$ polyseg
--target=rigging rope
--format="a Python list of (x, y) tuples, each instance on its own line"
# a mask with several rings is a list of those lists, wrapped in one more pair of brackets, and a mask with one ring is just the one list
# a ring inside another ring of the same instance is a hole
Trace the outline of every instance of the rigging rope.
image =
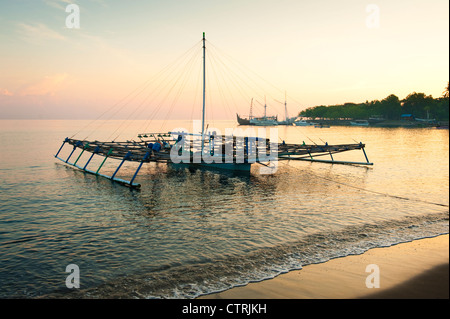
[[(147, 131), (156, 115), (160, 112), (165, 103), (172, 99), (162, 123), (162, 128), (166, 123), (186, 86), (193, 71), (194, 64), (202, 48), (200, 40), (177, 59), (163, 69), (152, 79), (147, 80), (142, 86), (135, 89), (112, 107), (72, 136), (73, 137), (86, 128), (102, 118), (110, 111), (110, 116), (88, 134), (85, 140), (108, 121), (125, 109), (153, 83), (157, 83), (156, 87), (141, 101), (115, 129), (109, 137), (115, 140), (125, 132), (137, 119), (141, 119), (144, 111), (148, 110), (147, 106), (152, 106), (148, 116), (143, 124), (143, 132)], [(238, 105), (248, 105), (248, 101), (254, 98), (262, 98), (267, 95), (271, 99), (276, 100), (268, 89), (267, 84), (278, 93), (282, 93), (286, 97), (286, 93), (271, 83), (252, 71), (208, 41), (208, 51), (207, 58), (208, 66), (211, 72), (207, 72), (208, 79), (215, 79), (219, 99), (228, 115), (233, 116), (230, 105), (234, 105), (236, 111), (239, 109)], [(220, 107), (212, 102), (214, 84), (206, 85), (208, 102), (207, 115), (213, 115), (213, 107)], [(309, 136), (312, 132), (306, 134), (302, 128), (297, 126), (296, 130), (313, 143), (318, 144)], [(197, 88), (191, 112), (191, 121), (193, 115), (197, 97), (199, 82), (197, 77)], [(245, 102), (238, 101), (232, 92), (237, 93)], [(188, 64), (179, 72), (182, 63)], [(249, 94), (256, 91), (256, 94)], [(315, 135), (314, 139), (319, 138)]]
[(199, 54), (194, 54), (196, 55), (193, 55), (183, 71), (179, 78), (182, 82), (175, 96), (172, 101), (171, 105), (161, 126), (160, 131), (162, 131), (162, 129), (166, 123), (172, 112), (174, 107), (182, 93), (191, 75), (195, 65), (195, 62), (198, 61)]
[[(110, 120), (126, 107), (129, 103), (142, 93), (150, 84), (155, 82), (169, 71), (170, 69), (175, 67), (180, 64), (185, 57), (189, 55), (193, 51), (198, 48), (198, 44), (202, 41), (198, 41), (196, 44), (186, 51), (171, 63), (167, 65), (162, 69), (153, 77), (147, 80), (142, 84), (129, 93), (123, 98), (109, 108), (102, 112), (98, 117), (91, 121), (70, 137), (72, 138), (79, 134), (83, 131), (90, 127), (95, 123), (102, 119), (109, 112), (111, 112), (110, 116), (104, 120), (87, 135), (84, 139), (86, 139), (94, 133), (103, 125), (109, 120)], [(135, 109), (134, 113), (138, 109)], [(122, 105), (120, 104), (125, 103)]]
[(215, 56), (212, 54), (208, 54), (210, 53), (209, 49), (208, 52), (207, 57), (209, 65), (207, 66), (213, 71), (209, 73), (212, 73), (214, 76), (217, 89), (218, 92), (222, 102), (226, 107), (225, 109), (229, 117), (232, 118), (232, 114), (229, 103), (223, 90), (222, 87), (220, 79), (221, 79), (225, 86), (226, 86), (226, 82), (223, 82), (223, 75), (224, 74), (220, 73), (220, 78), (218, 72), (221, 70), (216, 70), (216, 67), (212, 60), (216, 61), (215, 60)]
[[(213, 53), (214, 61), (218, 62), (218, 66), (221, 66), (221, 70), (224, 70), (223, 74), (227, 76), (226, 86), (231, 93), (231, 91), (227, 83), (231, 83), (239, 94), (247, 101), (250, 101), (254, 97), (262, 99), (267, 95), (272, 99), (276, 101), (276, 100), (268, 90), (268, 88), (254, 79), (249, 73), (253, 74), (264, 83), (268, 84), (278, 92), (282, 92), (286, 96), (288, 95), (277, 87), (254, 72), (244, 66), (243, 66), (237, 61), (209, 42), (210, 51)], [(316, 145), (318, 144), (298, 126), (296, 129), (302, 135)], [(221, 56), (222, 56), (231, 62), (229, 64), (237, 68), (237, 72), (228, 65)], [(248, 92), (259, 92), (251, 96), (247, 94)], [(281, 113), (278, 107), (271, 107), (276, 109), (277, 113)], [(254, 103), (261, 111), (263, 108)], [(234, 102), (234, 96), (231, 94), (230, 95)], [(260, 102), (255, 99), (258, 103), (262, 105)], [(237, 106), (235, 110), (238, 110)], [(244, 71), (249, 70), (249, 72)]]
[(197, 104), (197, 100), (200, 90), (199, 90), (201, 83), (202, 70), (199, 68), (197, 76), (196, 85), (196, 87), (194, 91), (195, 93), (194, 98), (191, 109), (190, 120), (192, 123), (193, 119), (194, 111)]
[[(271, 94), (266, 87), (256, 81), (249, 73), (253, 74), (263, 82), (267, 84), (278, 92), (283, 94), (286, 100), (288, 98), (300, 105), (300, 103), (279, 88), (273, 84), (232, 57), (224, 52), (213, 44), (209, 43), (209, 47), (220, 54), (229, 61), (231, 65), (235, 66), (240, 73), (242, 73), (245, 79), (230, 68), (223, 60), (219, 58), (219, 54), (216, 53), (217, 58), (216, 60), (222, 65), (225, 70), (229, 72), (229, 76), (230, 82), (234, 84), (240, 94), (245, 97), (245, 95), (240, 88), (246, 87), (251, 90), (263, 92), (268, 95), (269, 98), (284, 105), (275, 98)], [(314, 144), (318, 144), (311, 138), (310, 134), (314, 135), (314, 139), (320, 139), (324, 143), (325, 143), (318, 135), (311, 132), (305, 133), (304, 127), (296, 126), (296, 130)], [(356, 143), (360, 143), (352, 137), (344, 133), (339, 134), (344, 135)], [(277, 114), (281, 113), (279, 107), (270, 106), (276, 110)], [(240, 83), (236, 86), (235, 81)], [(256, 101), (263, 106), (257, 99)], [(261, 93), (261, 99), (264, 94)], [(250, 100), (247, 94), (247, 100)], [(282, 112), (286, 111), (283, 108)]]
[[(402, 196), (394, 195), (377, 191), (367, 189), (353, 185), (342, 182), (337, 181), (311, 172), (307, 172), (317, 178), (321, 179), (337, 184), (362, 191), (370, 193), (384, 196), (398, 199), (412, 201), (421, 202), (427, 204), (444, 207), (449, 207), (449, 205), (447, 204), (438, 203), (419, 199), (415, 198), (410, 198)], [(294, 166), (292, 166), (286, 163), (282, 163), (285, 164), (285, 165), (295, 169), (300, 170), (300, 169)]]
[[(146, 122), (145, 130), (143, 131), (147, 131), (150, 125), (157, 113), (162, 107), (167, 99), (168, 99), (170, 94), (175, 88), (179, 81), (181, 77), (182, 78), (184, 73), (185, 73), (189, 66), (185, 66), (182, 72), (175, 74), (174, 78), (175, 82), (169, 89), (162, 100), (163, 101), (160, 101), (158, 105), (153, 111), (149, 117)], [(197, 48), (197, 49), (193, 54), (190, 59), (188, 64), (193, 63), (193, 60), (194, 62), (196, 56), (198, 56), (200, 48)], [(164, 88), (164, 90), (159, 90), (158, 94), (162, 94), (163, 93), (166, 88)]]

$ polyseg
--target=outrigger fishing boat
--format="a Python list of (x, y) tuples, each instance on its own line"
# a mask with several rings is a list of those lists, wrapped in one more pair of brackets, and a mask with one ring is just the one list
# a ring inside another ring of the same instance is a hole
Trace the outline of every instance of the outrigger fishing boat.
[[(244, 172), (250, 172), (252, 163), (268, 166), (279, 160), (301, 160), (317, 162), (344, 164), (371, 165), (364, 150), (365, 145), (361, 143), (336, 145), (301, 144), (287, 144), (265, 138), (247, 136), (241, 137), (235, 136), (219, 135), (205, 130), (205, 35), (203, 32), (203, 100), (201, 133), (190, 133), (181, 131), (162, 133), (142, 133), (137, 136), (139, 140), (102, 142), (95, 140), (65, 138), (55, 157), (66, 164), (91, 174), (109, 179), (115, 182), (134, 188), (139, 188), (141, 184), (134, 182), (143, 164), (151, 162), (173, 164), (185, 164), (195, 167), (203, 167)], [(337, 161), (333, 159), (333, 154), (345, 152), (353, 150), (362, 150), (367, 161), (361, 162)], [(139, 164), (131, 179), (127, 180), (117, 177), (118, 172), (126, 162), (138, 162)], [(100, 172), (107, 159), (118, 160), (118, 164), (112, 175), (102, 174)], [(103, 157), (100, 165), (95, 169), (87, 168), (95, 155)], [(61, 151), (66, 144), (73, 146), (67, 158), (60, 157)], [(88, 159), (82, 166), (78, 163), (84, 152), (91, 153)], [(318, 156), (330, 155), (331, 159), (327, 160), (317, 159)], [(70, 162), (76, 150), (80, 151), (75, 161)]]

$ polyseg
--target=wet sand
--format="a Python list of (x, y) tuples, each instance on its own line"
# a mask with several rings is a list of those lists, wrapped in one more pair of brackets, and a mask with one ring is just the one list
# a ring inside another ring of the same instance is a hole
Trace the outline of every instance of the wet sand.
[[(421, 299), (449, 299), (449, 234), (436, 237), (417, 240), (388, 247), (371, 249), (363, 254), (338, 258), (319, 264), (308, 265), (299, 270), (280, 275), (272, 279), (235, 288), (219, 293), (203, 296), (199, 299), (355, 299), (372, 298), (389, 299), (393, 298), (404, 299), (420, 298)], [(366, 284), (370, 286), (376, 285), (374, 268), (367, 268), (368, 265), (376, 265), (379, 271), (379, 287), (368, 288)]]

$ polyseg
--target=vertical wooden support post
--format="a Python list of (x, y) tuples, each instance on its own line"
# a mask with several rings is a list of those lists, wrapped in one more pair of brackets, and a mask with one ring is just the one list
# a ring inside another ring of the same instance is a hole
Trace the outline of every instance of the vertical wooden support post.
[(214, 142), (215, 136), (213, 135), (209, 135), (209, 152), (212, 157), (214, 154), (214, 146), (215, 146), (214, 144), (215, 140)]
[[(329, 148), (328, 151), (332, 161), (334, 162), (334, 160), (331, 152)], [(325, 142), (325, 146), (328, 147), (328, 142)]]
[(114, 178), (117, 173), (125, 161), (131, 157), (131, 153), (129, 150), (128, 152), (124, 157), (114, 173), (111, 178), (113, 181), (114, 179)]
[(249, 138), (250, 137), (246, 136), (244, 138), (244, 156), (247, 156), (248, 159), (249, 156)]
[(370, 163), (367, 156), (365, 151), (363, 147), (362, 149), (363, 153), (366, 159), (367, 163)]
[(68, 157), (65, 162), (68, 163), (69, 160), (72, 155), (77, 147), (78, 146), (82, 143), (79, 141), (73, 146), (73, 149), (69, 156)]
[(81, 157), (85, 150), (85, 149), (89, 147), (89, 143), (87, 143), (83, 148), (82, 152), (80, 154), (77, 159), (73, 164), (73, 166), (76, 166), (76, 164)]
[(367, 163), (370, 163), (367, 156), (363, 146), (361, 145), (363, 145), (361, 141), (359, 144), (360, 145), (364, 155)]
[(105, 162), (106, 160), (112, 152), (113, 151), (112, 147), (108, 152), (106, 156), (105, 157), (105, 158), (100, 165), (96, 172), (96, 174), (97, 176), (101, 168)]
[(56, 157), (58, 157), (59, 154), (66, 142), (68, 142), (68, 138), (66, 137), (57, 153), (55, 156)]
[(132, 185), (134, 180), (136, 177), (144, 162), (149, 158), (151, 154), (151, 150), (148, 150), (143, 159), (139, 165), (135, 173), (130, 182), (130, 185)]
[(86, 170), (87, 167), (94, 155), (99, 152), (100, 148), (98, 145), (94, 151), (85, 165), (83, 169), (84, 170)]
[[(328, 150), (332, 161), (334, 161), (332, 154), (330, 150), (331, 149)], [(328, 146), (328, 143), (325, 144)]]

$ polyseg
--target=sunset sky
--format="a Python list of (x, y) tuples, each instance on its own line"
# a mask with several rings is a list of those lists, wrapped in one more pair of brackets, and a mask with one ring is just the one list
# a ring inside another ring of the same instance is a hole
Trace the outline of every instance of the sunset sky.
[[(173, 92), (176, 96), (165, 99), (166, 105), (159, 106), (160, 101), (143, 98), (153, 90), (162, 94), (160, 71), (197, 44), (200, 54), (202, 33), (206, 31), (208, 63), (218, 62), (219, 66), (207, 68), (208, 81), (231, 79), (218, 69), (221, 61), (232, 63), (224, 57), (229, 56), (248, 68), (245, 74), (264, 79), (277, 89), (271, 92), (259, 92), (273, 107), (271, 113), (280, 113), (284, 106), (274, 100), (285, 101), (283, 92), (287, 92), (287, 103), (291, 114), (312, 106), (381, 99), (393, 93), (401, 99), (414, 91), (437, 97), (441, 96), (449, 78), (449, 0), (384, 0), (374, 1), (348, 0), (339, 1), (267, 0), (187, 0), (143, 1), (92, 0), (88, 1), (52, 0), (1, 0), (0, 8), (0, 118), (63, 119), (77, 119), (96, 118), (146, 83), (145, 92), (132, 103), (125, 105), (117, 117), (126, 117), (127, 112), (146, 117), (164, 118), (168, 113), (156, 111), (170, 109), (173, 119), (197, 117), (201, 104), (198, 84), (199, 74), (196, 69), (201, 67), (201, 55), (193, 55), (191, 77), (180, 80), (187, 88), (174, 87)], [(237, 80), (236, 89), (221, 82), (224, 92), (214, 84), (208, 84), (208, 106), (218, 118), (229, 119), (237, 112), (247, 114), (253, 92), (230, 93), (235, 90), (250, 90)], [(68, 4), (77, 4), (80, 10), (80, 28), (70, 28), (65, 23), (72, 11), (66, 12)], [(258, 97), (254, 112), (262, 112), (262, 98)], [(223, 102), (235, 93), (236, 101)], [(225, 54), (219, 59), (215, 54)]]

